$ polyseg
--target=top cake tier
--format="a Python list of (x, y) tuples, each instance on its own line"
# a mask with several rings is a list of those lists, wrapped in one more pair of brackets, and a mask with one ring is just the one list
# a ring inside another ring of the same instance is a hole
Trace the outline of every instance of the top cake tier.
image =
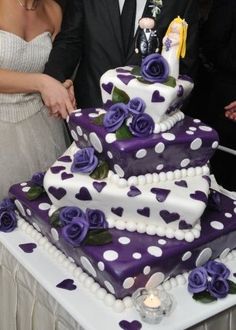
[[(190, 93), (193, 87), (193, 82), (188, 76), (180, 76), (176, 79), (170, 76), (164, 83), (151, 83), (143, 80), (141, 76), (139, 67), (126, 66), (107, 71), (101, 78), (100, 83), (102, 97), (105, 108), (108, 108), (112, 103), (122, 102), (126, 103), (127, 101), (137, 97), (141, 98), (144, 102), (146, 106), (145, 113), (151, 116), (154, 121), (155, 125), (154, 133), (164, 132), (172, 127), (175, 123), (172, 114), (178, 112), (184, 101)], [(168, 120), (171, 118), (172, 116), (172, 120)]]

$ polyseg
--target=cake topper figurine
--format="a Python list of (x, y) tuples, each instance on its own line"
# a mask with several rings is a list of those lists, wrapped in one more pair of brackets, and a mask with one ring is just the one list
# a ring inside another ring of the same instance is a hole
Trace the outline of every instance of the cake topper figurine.
[(155, 28), (155, 20), (151, 17), (144, 17), (139, 20), (139, 25), (140, 29), (138, 33), (137, 34), (135, 46), (135, 51), (137, 54), (140, 53), (142, 57), (142, 59), (148, 55), (159, 51), (159, 40), (157, 36), (157, 32)]
[(179, 63), (180, 55), (183, 59), (185, 57), (186, 49), (187, 30), (188, 26), (187, 22), (183, 18), (182, 20), (179, 16), (171, 22), (163, 39), (163, 43), (161, 55), (166, 59), (169, 64), (169, 75), (177, 79), (179, 75)]

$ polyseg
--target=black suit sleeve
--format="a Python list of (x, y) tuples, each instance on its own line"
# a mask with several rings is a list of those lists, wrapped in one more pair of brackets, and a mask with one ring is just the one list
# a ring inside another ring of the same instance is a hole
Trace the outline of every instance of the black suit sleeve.
[(49, 59), (45, 67), (45, 73), (50, 75), (62, 82), (66, 79), (71, 77), (76, 67), (80, 60), (82, 53), (82, 43), (84, 14), (83, 7), (83, 0), (68, 0), (66, 6), (63, 18), (61, 30), (59, 34), (56, 37), (53, 44), (53, 48), (50, 54)]

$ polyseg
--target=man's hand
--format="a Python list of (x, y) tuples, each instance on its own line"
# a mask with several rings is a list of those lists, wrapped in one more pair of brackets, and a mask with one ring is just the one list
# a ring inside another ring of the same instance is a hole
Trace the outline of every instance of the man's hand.
[(236, 122), (236, 101), (234, 101), (232, 102), (226, 106), (225, 107), (224, 109), (226, 110), (225, 115), (227, 118), (232, 120)]
[(77, 106), (76, 104), (76, 101), (74, 91), (73, 81), (69, 79), (67, 79), (63, 84), (63, 85), (67, 90), (72, 104), (74, 108), (75, 110)]

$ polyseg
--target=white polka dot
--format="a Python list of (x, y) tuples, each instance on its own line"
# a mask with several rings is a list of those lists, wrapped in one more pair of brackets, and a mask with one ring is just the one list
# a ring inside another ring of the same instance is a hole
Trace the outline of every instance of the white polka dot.
[(211, 222), (210, 223), (211, 227), (217, 230), (221, 230), (225, 227), (224, 226), (221, 222), (217, 221), (213, 221)]
[(32, 213), (30, 209), (26, 209), (26, 213), (30, 216), (32, 215)]
[(32, 224), (35, 229), (39, 232), (41, 232), (41, 230), (38, 224), (34, 222)]
[(115, 140), (116, 142), (116, 134), (112, 133), (108, 133), (105, 137), (106, 142), (109, 143), (109, 144), (114, 142)]
[(186, 133), (186, 134), (191, 135), (195, 134), (193, 133), (195, 132), (187, 130)]
[(190, 147), (192, 150), (196, 150), (200, 148), (202, 144), (202, 140), (200, 138), (196, 138), (194, 141), (193, 140), (190, 146)]
[(109, 261), (113, 261), (119, 258), (117, 257), (119, 256), (117, 252), (113, 250), (108, 250), (104, 252), (103, 257), (105, 260)]
[(113, 157), (113, 155), (111, 151), (108, 151), (107, 154), (110, 159), (114, 158)]
[(159, 171), (163, 169), (164, 165), (162, 164), (158, 164), (160, 165), (156, 166), (156, 169)]
[(152, 275), (148, 281), (145, 286), (146, 289), (150, 289), (155, 288), (163, 282), (165, 278), (164, 274), (161, 272), (157, 272)]
[(26, 215), (25, 212), (24, 208), (19, 200), (16, 199), (15, 202), (15, 204), (20, 213), (24, 216)]
[(113, 287), (110, 282), (106, 281), (104, 281), (104, 284), (110, 293), (111, 292), (113, 294), (115, 294), (115, 291)]
[(198, 119), (194, 119), (193, 122), (198, 123), (202, 122)]
[(72, 137), (75, 141), (78, 141), (78, 137), (75, 131), (74, 130), (70, 130), (72, 131), (70, 132)]
[(180, 164), (182, 166), (180, 167), (185, 167), (189, 165), (190, 161), (190, 159), (186, 159), (188, 158), (184, 159), (183, 159)]
[(149, 246), (147, 250), (148, 252), (148, 253), (156, 257), (160, 257), (162, 254), (162, 249), (158, 247), (154, 246), (150, 246), (150, 248)]
[(230, 213), (226, 213), (224, 214), (226, 218), (232, 218), (232, 214)]
[(235, 210), (233, 210), (236, 215), (236, 208), (233, 209)]
[(77, 126), (76, 129), (79, 136), (82, 136), (83, 134), (83, 132), (80, 126)]
[(59, 236), (58, 232), (55, 228), (51, 228), (51, 234), (54, 240), (57, 241), (59, 240)]
[(212, 143), (212, 148), (215, 149), (217, 148), (219, 144), (218, 141), (216, 141)]
[(211, 258), (212, 254), (212, 250), (209, 248), (205, 248), (199, 255), (196, 261), (196, 267), (202, 266), (204, 264)]
[(220, 258), (224, 259), (228, 254), (229, 254), (230, 250), (231, 249), (227, 248), (223, 251), (222, 252), (220, 255)]
[(146, 156), (147, 152), (145, 149), (142, 149), (138, 150), (136, 154), (136, 158), (144, 158)]
[(142, 255), (140, 253), (134, 252), (136, 253), (132, 253), (134, 254), (132, 255), (134, 259), (141, 259)]
[(118, 177), (123, 177), (125, 173), (124, 172), (122, 168), (117, 164), (115, 164), (114, 167), (115, 172), (120, 176)]
[(189, 127), (189, 130), (192, 131), (196, 131), (198, 129), (195, 127)]
[(208, 132), (212, 131), (212, 128), (208, 126), (200, 125), (199, 128), (200, 130)]
[(100, 153), (103, 151), (103, 147), (101, 142), (99, 138), (95, 132), (93, 132), (89, 134), (90, 141), (93, 146), (95, 149), (96, 150)]
[(82, 113), (77, 113), (76, 112), (75, 117), (79, 117), (82, 116)]
[(164, 143), (160, 143), (162, 142), (158, 143), (155, 147), (155, 152), (158, 153), (162, 153), (164, 151), (165, 147)]
[(162, 137), (166, 140), (171, 141), (175, 140), (175, 135), (171, 133), (162, 133)]
[(163, 239), (159, 239), (158, 242), (160, 245), (165, 245), (167, 243), (166, 240)]
[(130, 277), (128, 278), (126, 278), (123, 283), (123, 287), (124, 289), (128, 289), (132, 287), (133, 286), (135, 281), (134, 282), (134, 278)]
[(104, 263), (100, 261), (98, 263), (98, 268), (100, 271), (104, 271), (105, 267)]
[(26, 186), (28, 187), (23, 187), (22, 190), (24, 192), (28, 192), (30, 189), (30, 187)]
[(121, 237), (118, 239), (119, 243), (120, 243), (124, 245), (125, 245), (129, 244), (131, 240), (129, 239), (131, 238), (125, 237)]
[(87, 115), (91, 118), (94, 118), (99, 116), (99, 114), (97, 113), (90, 113)]
[(83, 137), (85, 141), (88, 141), (88, 138), (86, 134), (83, 134)]
[(189, 259), (190, 257), (191, 259), (192, 253), (189, 251), (188, 251), (185, 253), (184, 254), (182, 257), (182, 261), (185, 261)]
[(148, 275), (149, 274), (151, 270), (150, 266), (146, 266), (143, 270), (144, 275)]
[(19, 185), (21, 186), (26, 186), (27, 184), (28, 183), (24, 182)]
[(38, 207), (40, 210), (49, 210), (51, 206), (50, 204), (46, 203), (40, 203)]
[(83, 255), (80, 259), (81, 263), (86, 270), (87, 271), (94, 277), (98, 276), (97, 275), (96, 271), (89, 260), (85, 257)]

